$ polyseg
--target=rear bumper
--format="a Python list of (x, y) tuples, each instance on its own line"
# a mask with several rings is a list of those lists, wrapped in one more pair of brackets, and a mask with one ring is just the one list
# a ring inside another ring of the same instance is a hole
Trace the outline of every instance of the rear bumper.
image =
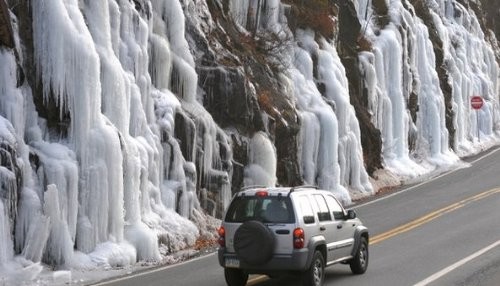
[[(260, 265), (254, 265), (248, 264), (240, 260), (240, 269), (244, 269), (247, 273), (267, 273), (277, 271), (302, 271), (307, 269), (309, 254), (309, 250), (306, 248), (298, 250), (294, 250), (292, 254), (284, 254), (274, 255), (267, 263)], [(225, 261), (227, 258), (232, 259), (238, 259), (236, 253), (228, 253), (225, 248), (219, 248), (218, 252), (218, 256), (219, 264), (223, 267), (225, 267)]]

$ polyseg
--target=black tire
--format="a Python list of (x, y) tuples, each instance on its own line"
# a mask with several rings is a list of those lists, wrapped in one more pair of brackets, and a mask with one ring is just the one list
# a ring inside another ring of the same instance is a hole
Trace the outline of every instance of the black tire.
[(273, 234), (269, 228), (259, 221), (247, 221), (240, 226), (236, 231), (234, 237), (234, 245), (235, 251), (239, 259), (244, 262), (251, 265), (260, 265), (264, 264), (270, 260), (273, 254), (275, 239)]
[(362, 237), (361, 236), (360, 241), (360, 242), (356, 251), (356, 253), (353, 259), (349, 261), (349, 263), (351, 270), (353, 274), (362, 274), (366, 272), (368, 265), (369, 257), (368, 244), (366, 238)]
[(247, 282), (248, 278), (248, 274), (243, 271), (244, 270), (233, 268), (224, 268), (224, 274), (226, 282), (228, 286), (245, 286)]
[(320, 251), (316, 250), (314, 254), (312, 262), (308, 270), (302, 273), (302, 282), (304, 286), (322, 286), (323, 284), (325, 272), (325, 264), (323, 256)]

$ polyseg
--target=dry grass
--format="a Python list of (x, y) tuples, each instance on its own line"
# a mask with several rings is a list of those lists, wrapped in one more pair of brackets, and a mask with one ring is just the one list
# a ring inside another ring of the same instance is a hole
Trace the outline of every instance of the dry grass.
[(372, 47), (372, 43), (363, 35), (360, 35), (358, 38), (357, 42), (358, 46), (358, 50), (361, 51), (372, 51), (373, 45)]
[(337, 28), (336, 16), (338, 15), (338, 8), (328, 0), (287, 0), (282, 2), (284, 2), (290, 5), (291, 7), (290, 17), (288, 19), (290, 25), (292, 29), (300, 28), (304, 29), (309, 28), (327, 38), (332, 38), (334, 35)]
[(195, 242), (194, 249), (196, 250), (200, 250), (210, 248), (217, 246), (217, 239), (212, 239), (200, 238)]
[(270, 114), (272, 116), (276, 116), (275, 111), (273, 107), (274, 106), (274, 102), (272, 98), (272, 92), (268, 90), (260, 90), (258, 96), (258, 102), (260, 107), (266, 111), (266, 113)]

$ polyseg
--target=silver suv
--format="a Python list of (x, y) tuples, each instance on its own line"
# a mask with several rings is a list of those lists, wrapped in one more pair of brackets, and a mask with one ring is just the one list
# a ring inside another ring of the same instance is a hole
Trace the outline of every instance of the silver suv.
[(301, 275), (303, 284), (309, 286), (322, 286), (324, 278), (324, 267), (339, 263), (349, 264), (353, 274), (361, 274), (366, 271), (368, 264), (368, 245), (369, 237), (368, 230), (356, 216), (354, 210), (345, 210), (332, 193), (312, 187), (301, 186), (292, 188), (274, 188), (251, 187), (238, 192), (233, 198), (219, 230), (219, 246), (218, 254), (219, 264), (224, 268), (225, 280), (229, 286), (242, 286), (246, 284), (249, 274), (263, 274), (274, 277), (284, 274), (296, 273)]

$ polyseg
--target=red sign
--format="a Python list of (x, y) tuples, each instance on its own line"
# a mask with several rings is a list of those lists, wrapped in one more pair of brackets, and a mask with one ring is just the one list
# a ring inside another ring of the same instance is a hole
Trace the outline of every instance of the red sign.
[(479, 109), (483, 106), (484, 102), (482, 97), (480, 96), (472, 96), (471, 99), (471, 105), (473, 109)]

